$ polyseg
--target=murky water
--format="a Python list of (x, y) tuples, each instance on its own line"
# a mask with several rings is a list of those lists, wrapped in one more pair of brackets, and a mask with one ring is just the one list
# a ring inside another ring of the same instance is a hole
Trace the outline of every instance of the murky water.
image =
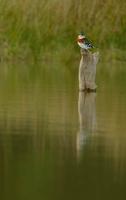
[(0, 66), (0, 200), (6, 200), (10, 199), (17, 200), (33, 199), (52, 200), (77, 200), (81, 199), (90, 200), (94, 199), (101, 200), (107, 199), (122, 200), (126, 198), (126, 103), (126, 62), (117, 62), (112, 64), (103, 63), (99, 64), (97, 71), (97, 80), (98, 88), (97, 93), (92, 93), (86, 94), (82, 92), (78, 92), (78, 69), (74, 66), (66, 66), (53, 63), (52, 66), (45, 64), (30, 66), (19, 64)]

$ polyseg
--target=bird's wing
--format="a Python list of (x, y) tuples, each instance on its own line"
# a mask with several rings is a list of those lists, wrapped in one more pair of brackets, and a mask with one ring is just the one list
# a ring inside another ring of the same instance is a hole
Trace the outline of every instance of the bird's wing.
[(92, 47), (93, 49), (93, 46), (90, 41), (86, 38), (85, 39), (85, 45), (89, 46), (87, 47)]

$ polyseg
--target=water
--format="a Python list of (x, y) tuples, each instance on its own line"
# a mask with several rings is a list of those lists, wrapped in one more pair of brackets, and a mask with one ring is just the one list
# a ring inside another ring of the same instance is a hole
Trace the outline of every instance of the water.
[(54, 200), (75, 200), (83, 199), (90, 200), (95, 199), (99, 200), (120, 199), (122, 200), (126, 198), (126, 192), (125, 188), (126, 182), (126, 119), (126, 62), (117, 62), (112, 64), (104, 63), (99, 64), (97, 71), (97, 80), (98, 88), (97, 93), (84, 94), (83, 92), (78, 92), (78, 70), (76, 66), (67, 66), (53, 63), (52, 65), (45, 63), (34, 66), (29, 66), (22, 64), (0, 65), (0, 200), (6, 200), (10, 199), (17, 200), (33, 199)]

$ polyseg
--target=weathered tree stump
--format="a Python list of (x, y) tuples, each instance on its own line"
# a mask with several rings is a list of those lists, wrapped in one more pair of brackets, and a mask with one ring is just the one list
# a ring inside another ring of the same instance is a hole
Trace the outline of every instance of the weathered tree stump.
[(97, 63), (99, 59), (99, 52), (97, 52), (93, 53), (83, 49), (81, 49), (81, 58), (79, 68), (79, 90), (82, 91), (86, 91), (84, 90), (91, 91), (95, 91), (97, 87), (96, 83), (95, 85), (96, 68)]

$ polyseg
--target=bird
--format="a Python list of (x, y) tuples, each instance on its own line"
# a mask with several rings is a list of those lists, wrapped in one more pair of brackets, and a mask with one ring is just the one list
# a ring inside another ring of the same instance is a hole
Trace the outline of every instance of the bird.
[(83, 49), (88, 50), (95, 48), (94, 47), (91, 43), (86, 37), (83, 33), (80, 33), (77, 38), (77, 42), (79, 46)]

